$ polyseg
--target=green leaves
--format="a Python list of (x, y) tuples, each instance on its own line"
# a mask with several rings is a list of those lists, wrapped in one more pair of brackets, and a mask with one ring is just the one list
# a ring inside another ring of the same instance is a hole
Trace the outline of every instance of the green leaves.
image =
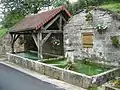
[(28, 14), (34, 13), (34, 14), (41, 10), (41, 8), (45, 5), (43, 4), (47, 4), (46, 2), (51, 0), (1, 0), (0, 3), (0, 5), (4, 6), (2, 7), (3, 11), (4, 17), (2, 21), (3, 26), (7, 28), (10, 28), (11, 27), (19, 21), (25, 17), (23, 16), (26, 16)]
[(5, 15), (3, 20), (2, 23), (4, 27), (9, 28), (11, 27), (19, 21), (24, 18), (24, 14), (22, 14), (22, 13), (15, 10), (13, 11), (12, 11)]

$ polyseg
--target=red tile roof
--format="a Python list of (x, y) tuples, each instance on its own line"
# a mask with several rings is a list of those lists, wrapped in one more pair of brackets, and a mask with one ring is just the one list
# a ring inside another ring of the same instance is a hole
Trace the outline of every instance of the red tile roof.
[(53, 18), (59, 13), (62, 11), (66, 11), (65, 12), (68, 18), (69, 17), (71, 16), (67, 9), (66, 10), (65, 6), (61, 6), (52, 10), (47, 11), (37, 14), (26, 17), (22, 20), (16, 24), (12, 27), (10, 28), (10, 32), (14, 32), (23, 31), (36, 29), (37, 30), (41, 28), (41, 26), (42, 26), (48, 22)]

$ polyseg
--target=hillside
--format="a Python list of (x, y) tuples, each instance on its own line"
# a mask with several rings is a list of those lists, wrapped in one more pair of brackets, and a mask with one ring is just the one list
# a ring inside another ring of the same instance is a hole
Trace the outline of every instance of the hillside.
[(116, 3), (114, 2), (112, 3), (104, 4), (98, 7), (105, 9), (111, 10), (113, 12), (120, 14), (120, 3)]

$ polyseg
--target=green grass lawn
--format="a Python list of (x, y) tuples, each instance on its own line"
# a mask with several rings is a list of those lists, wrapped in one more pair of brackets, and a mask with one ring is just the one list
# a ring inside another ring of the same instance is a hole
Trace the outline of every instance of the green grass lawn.
[(116, 3), (112, 2), (113, 3), (104, 4), (98, 7), (110, 10), (116, 13), (120, 14), (120, 3)]
[(6, 34), (8, 30), (5, 28), (0, 28), (0, 39)]

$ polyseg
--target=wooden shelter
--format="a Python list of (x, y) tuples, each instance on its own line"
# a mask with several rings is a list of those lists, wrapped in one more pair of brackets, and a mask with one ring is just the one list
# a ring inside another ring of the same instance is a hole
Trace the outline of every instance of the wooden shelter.
[[(38, 53), (38, 57), (40, 60), (43, 52), (45, 42), (49, 39), (51, 35), (60, 34), (61, 37), (63, 37), (63, 27), (66, 23), (70, 17), (70, 14), (64, 6), (61, 6), (52, 10), (46, 11), (38, 14), (27, 16), (22, 20), (16, 24), (14, 26), (10, 28), (9, 32), (11, 36), (11, 43), (12, 53), (14, 53), (14, 45), (15, 41), (19, 38), (20, 35), (24, 35), (25, 36), (30, 35), (32, 38), (37, 48)], [(27, 41), (32, 42), (28, 40), (30, 39), (29, 38), (28, 36)]]

